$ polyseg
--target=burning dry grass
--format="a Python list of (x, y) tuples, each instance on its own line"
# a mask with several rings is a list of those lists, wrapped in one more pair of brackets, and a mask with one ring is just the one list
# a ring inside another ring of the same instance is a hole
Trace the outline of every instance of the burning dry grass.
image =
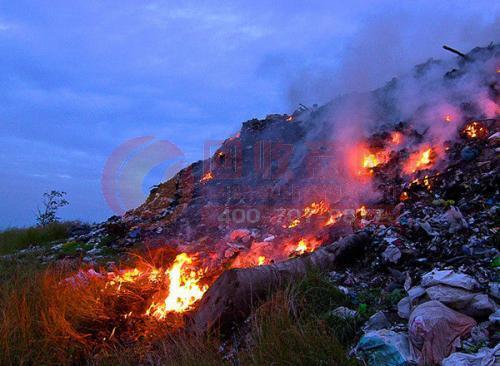
[[(108, 296), (99, 281), (89, 282), (83, 287), (60, 286), (74, 268), (62, 267), (41, 268), (33, 264), (17, 264), (1, 262), (0, 329), (0, 364), (52, 364), (69, 365), (82, 364), (99, 365), (106, 364), (129, 365), (145, 364), (192, 365), (220, 365), (231, 364), (222, 357), (220, 337), (205, 338), (193, 337), (175, 329), (172, 318), (160, 322), (154, 318), (132, 315), (125, 318), (123, 314), (143, 312), (144, 300), (125, 283), (122, 288), (123, 293), (119, 296)], [(238, 359), (241, 365), (284, 364), (301, 364), (350, 365), (343, 347), (316, 314), (319, 305), (322, 311), (338, 302), (335, 295), (316, 285), (295, 285), (273, 297), (259, 308), (252, 319), (249, 337), (252, 341), (242, 350), (233, 354), (233, 358)], [(321, 293), (322, 301), (314, 297)]]

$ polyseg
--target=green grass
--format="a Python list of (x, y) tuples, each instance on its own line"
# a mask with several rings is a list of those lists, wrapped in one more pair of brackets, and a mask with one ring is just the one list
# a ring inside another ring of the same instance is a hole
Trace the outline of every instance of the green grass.
[(39, 226), (26, 228), (10, 228), (0, 232), (0, 255), (10, 254), (33, 245), (45, 245), (53, 241), (62, 240), (68, 237), (69, 233), (69, 229), (73, 223), (69, 222), (56, 222), (43, 227)]
[(90, 244), (75, 241), (71, 241), (71, 242), (64, 243), (61, 249), (60, 248), (60, 252), (66, 255), (71, 255), (73, 256), (79, 253), (79, 249), (86, 251), (91, 249), (94, 247)]

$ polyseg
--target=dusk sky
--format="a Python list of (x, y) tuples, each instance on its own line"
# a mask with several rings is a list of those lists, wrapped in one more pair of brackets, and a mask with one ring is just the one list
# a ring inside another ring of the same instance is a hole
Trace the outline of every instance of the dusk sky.
[[(204, 140), (224, 139), (237, 132), (244, 121), (272, 113), (291, 113), (298, 103), (323, 103), (341, 93), (359, 90), (371, 90), (428, 58), (449, 58), (454, 56), (441, 48), (444, 43), (464, 51), (496, 41), (500, 32), (499, 3), (492, 1), (242, 1), (56, 1), (0, 1), (0, 227), (32, 225), (43, 193), (53, 189), (67, 191), (70, 205), (61, 211), (61, 218), (100, 221), (112, 215), (101, 190), (101, 178), (106, 161), (120, 145), (134, 138), (148, 136), (172, 142), (184, 152), (183, 165), (202, 158)], [(149, 187), (163, 179), (166, 168), (162, 164), (144, 177), (144, 198)]]

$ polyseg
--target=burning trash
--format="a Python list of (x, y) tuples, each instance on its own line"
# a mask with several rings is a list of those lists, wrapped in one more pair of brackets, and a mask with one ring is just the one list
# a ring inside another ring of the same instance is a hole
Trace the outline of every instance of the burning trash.
[(473, 121), (468, 124), (463, 128), (462, 133), (464, 135), (469, 139), (484, 139), (488, 137), (489, 133), (489, 131), (485, 124), (481, 122), (477, 121)]
[(302, 219), (308, 219), (313, 216), (320, 215), (318, 216), (325, 215), (329, 210), (329, 204), (322, 200), (318, 202), (313, 202), (309, 205), (304, 208), (302, 213), (300, 217), (293, 220), (287, 225), (284, 227), (289, 228), (294, 228), (298, 226), (302, 221)]
[(201, 183), (205, 183), (213, 179), (214, 177), (213, 173), (211, 172), (213, 171), (208, 171), (208, 172), (204, 174), (200, 181)]
[(436, 156), (435, 150), (430, 147), (426, 147), (411, 155), (405, 165), (404, 170), (407, 174), (415, 173), (417, 171), (431, 168), (435, 160)]

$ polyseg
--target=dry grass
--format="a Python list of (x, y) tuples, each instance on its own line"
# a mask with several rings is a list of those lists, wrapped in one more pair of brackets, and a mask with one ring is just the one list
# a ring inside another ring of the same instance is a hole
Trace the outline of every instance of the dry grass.
[[(107, 293), (100, 280), (88, 281), (79, 286), (69, 285), (65, 279), (69, 273), (74, 273), (75, 269), (65, 266), (42, 268), (34, 264), (5, 263), (0, 261), (0, 365), (7, 365), (167, 365), (232, 365), (236, 359), (239, 365), (356, 365), (353, 361), (348, 360), (345, 349), (325, 322), (318, 315), (335, 294), (318, 298), (318, 293), (329, 293), (322, 283), (312, 281), (318, 287), (301, 285), (279, 292), (255, 311), (245, 338), (250, 341), (235, 352), (230, 360), (225, 360), (220, 352), (221, 342), (220, 337), (197, 338), (183, 334), (162, 323), (140, 316), (123, 318), (123, 314), (131, 311), (144, 314), (144, 301), (139, 292), (124, 288), (119, 295)], [(337, 297), (335, 303), (345, 300)], [(309, 303), (313, 298), (316, 304)]]

